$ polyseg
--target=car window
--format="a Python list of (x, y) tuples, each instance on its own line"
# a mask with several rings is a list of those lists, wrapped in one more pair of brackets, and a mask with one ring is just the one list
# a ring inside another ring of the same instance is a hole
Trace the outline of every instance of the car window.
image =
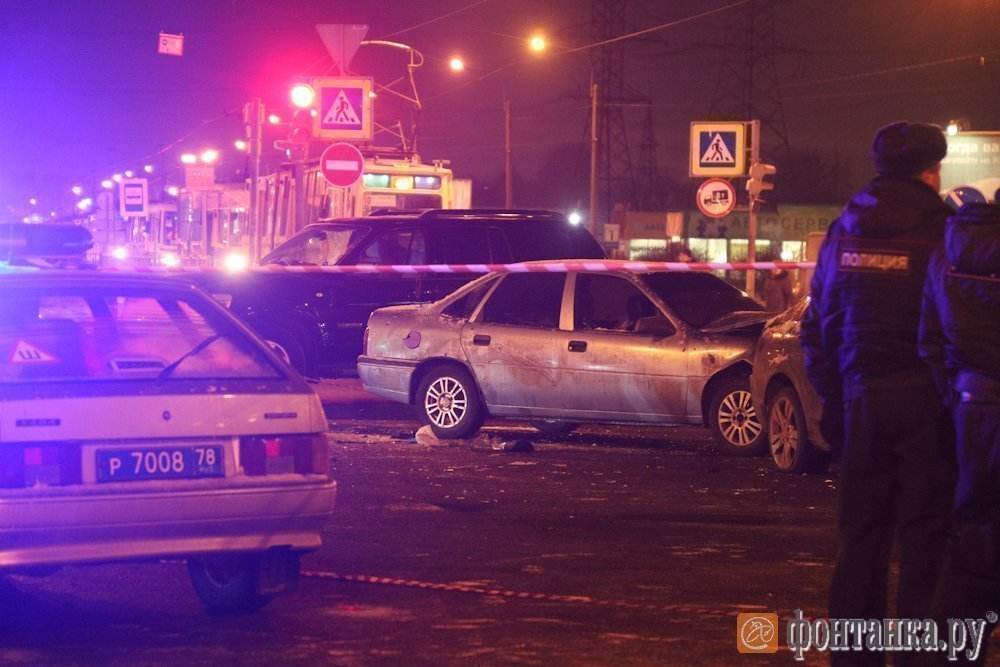
[(602, 258), (604, 254), (600, 247), (585, 229), (570, 227), (567, 222), (558, 226), (546, 225), (504, 228), (515, 262), (543, 259), (562, 258)]
[(699, 272), (659, 272), (642, 274), (640, 279), (684, 321), (697, 328), (705, 326), (725, 315), (741, 311), (766, 311), (764, 307), (746, 294), (712, 274)]
[(299, 265), (308, 265), (325, 266), (338, 264), (349, 249), (369, 231), (367, 227), (344, 226), (333, 229), (323, 229), (309, 230), (290, 239), (277, 248), (262, 260), (262, 264)]
[(474, 282), (459, 290), (459, 292), (465, 292), (442, 310), (442, 315), (449, 317), (460, 319), (466, 319), (470, 318), (481, 300), (494, 284), (495, 280), (495, 276), (491, 276), (486, 279)]
[[(281, 378), (276, 366), (247, 335), (211, 309), (209, 302), (189, 299), (189, 295), (166, 292), (151, 292), (138, 288), (91, 288), (47, 286), (33, 291), (0, 288), (0, 299), (5, 305), (0, 316), (0, 382), (155, 379), (169, 367), (184, 358), (169, 374), (171, 379), (218, 378)], [(203, 348), (192, 353), (202, 343)]]
[(574, 326), (575, 330), (634, 332), (640, 319), (660, 315), (660, 311), (653, 303), (637, 286), (625, 279), (618, 276), (582, 273), (577, 276), (574, 300)]
[(426, 246), (424, 233), (420, 231), (408, 230), (392, 230), (382, 234), (361, 251), (357, 264), (385, 265), (426, 264)]
[(528, 273), (528, 274), (506, 274), (497, 287), (488, 298), (479, 317), (480, 322), (553, 329), (558, 329), (565, 274)]
[(442, 263), (451, 264), (479, 264), (491, 262), (490, 245), (487, 228), (479, 226), (468, 225), (464, 227), (455, 226), (442, 228), (438, 230), (436, 235), (439, 255)]

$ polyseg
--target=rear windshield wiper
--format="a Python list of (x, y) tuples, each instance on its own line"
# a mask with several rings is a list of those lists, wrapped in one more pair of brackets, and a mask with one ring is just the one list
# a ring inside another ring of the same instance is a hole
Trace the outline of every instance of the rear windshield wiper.
[(159, 382), (164, 380), (172, 374), (174, 370), (182, 364), (186, 360), (199, 353), (217, 340), (222, 337), (222, 333), (215, 333), (200, 342), (179, 358), (164, 368), (158, 375), (156, 379)]

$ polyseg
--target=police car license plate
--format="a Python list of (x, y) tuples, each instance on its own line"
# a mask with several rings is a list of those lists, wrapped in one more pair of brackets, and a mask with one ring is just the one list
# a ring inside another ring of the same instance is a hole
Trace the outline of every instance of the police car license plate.
[(184, 479), (223, 476), (223, 448), (219, 446), (193, 446), (189, 447), (118, 449), (97, 449), (97, 482), (131, 481), (159, 479)]

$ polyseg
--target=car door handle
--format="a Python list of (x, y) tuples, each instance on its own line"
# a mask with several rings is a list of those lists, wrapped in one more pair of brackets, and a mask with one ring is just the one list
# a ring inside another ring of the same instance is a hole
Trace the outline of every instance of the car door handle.
[(568, 346), (568, 350), (571, 352), (582, 352), (586, 351), (587, 347), (587, 343), (584, 341), (577, 341), (569, 341)]
[(481, 346), (489, 346), (491, 342), (491, 336), (482, 334), (478, 334), (473, 336), (473, 344)]

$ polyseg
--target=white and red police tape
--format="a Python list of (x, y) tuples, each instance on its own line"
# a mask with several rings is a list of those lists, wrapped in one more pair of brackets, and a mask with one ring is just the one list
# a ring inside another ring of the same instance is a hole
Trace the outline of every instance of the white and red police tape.
[(766, 608), (756, 605), (741, 605), (736, 608), (728, 610), (700, 605), (667, 605), (631, 602), (623, 600), (610, 600), (581, 596), (540, 593), (481, 587), (461, 584), (450, 584), (356, 574), (342, 574), (333, 572), (311, 571), (302, 571), (301, 576), (311, 578), (359, 583), (373, 584), (475, 594), (502, 598), (582, 604), (694, 615), (712, 617), (734, 618), (743, 612), (760, 611)]
[(797, 269), (810, 269), (815, 267), (815, 262), (656, 262), (613, 260), (593, 260), (589, 261), (536, 261), (525, 263), (501, 264), (453, 264), (407, 265), (296, 266), (271, 264), (241, 271), (233, 271), (211, 267), (197, 267), (133, 266), (129, 267), (101, 266), (101, 270), (115, 272), (190, 273), (222, 272), (231, 273), (341, 273), (364, 274), (397, 273), (405, 274), (428, 273), (444, 274), (451, 273), (491, 273), (563, 272), (574, 271), (608, 272), (687, 271), (693, 271)]

